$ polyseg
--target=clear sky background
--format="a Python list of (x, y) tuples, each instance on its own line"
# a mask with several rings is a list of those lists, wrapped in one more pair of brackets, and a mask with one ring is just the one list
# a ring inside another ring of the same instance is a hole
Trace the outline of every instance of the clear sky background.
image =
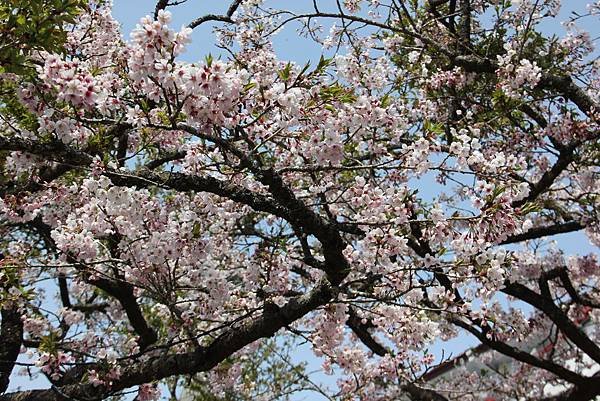
[[(308, 60), (317, 61), (322, 53), (321, 48), (309, 40), (299, 37), (295, 29), (299, 25), (293, 25), (282, 30), (274, 39), (274, 46), (279, 59), (292, 61), (304, 65)], [(199, 16), (207, 14), (224, 14), (229, 5), (229, 1), (199, 0), (189, 0), (180, 6), (169, 8), (173, 13), (172, 26), (176, 29), (187, 24)], [(121, 23), (124, 38), (129, 40), (129, 35), (141, 17), (153, 13), (156, 0), (114, 0), (114, 16)], [(216, 23), (210, 22), (195, 29), (188, 50), (180, 59), (191, 62), (203, 60), (208, 53), (226, 58), (227, 56), (222, 50), (216, 47), (212, 30)], [(582, 233), (555, 236), (560, 248), (571, 254), (583, 254), (597, 251)], [(568, 18), (570, 11), (576, 10), (582, 13), (588, 1), (582, 0), (564, 0), (563, 10), (557, 19), (543, 23), (543, 31), (561, 36), (565, 33), (560, 23)], [(42, 378), (32, 381), (24, 377), (19, 377), (14, 379), (9, 390), (15, 390), (18, 386), (23, 389), (42, 388), (48, 387), (48, 383)], [(472, 338), (466, 336), (445, 345), (445, 356), (450, 353), (457, 354), (476, 343)], [(307, 346), (296, 349), (295, 358), (309, 362), (308, 371), (320, 368), (320, 360), (313, 356), (312, 352)], [(275, 7), (292, 9), (305, 8), (310, 5), (310, 0), (270, 0), (267, 4)], [(437, 187), (433, 180), (429, 183), (425, 179), (419, 192), (427, 198), (434, 195)], [(594, 38), (600, 35), (600, 28), (596, 25), (598, 20), (589, 19), (582, 27), (588, 30)], [(304, 399), (318, 401), (325, 398), (315, 393), (299, 395), (296, 399)], [(318, 380), (325, 384), (333, 386), (335, 382), (335, 377), (319, 375)], [(327, 0), (319, 3), (325, 11), (333, 5), (331, 0)], [(433, 351), (440, 356), (442, 347), (436, 346)]]

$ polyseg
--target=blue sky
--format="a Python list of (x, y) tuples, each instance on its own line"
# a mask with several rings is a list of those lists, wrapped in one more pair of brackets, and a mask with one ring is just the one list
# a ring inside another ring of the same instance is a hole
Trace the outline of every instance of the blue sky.
[[(321, 48), (307, 40), (300, 40), (294, 29), (285, 29), (276, 36), (274, 43), (277, 54), (283, 60), (294, 61), (303, 65), (308, 59), (317, 60), (321, 54)], [(189, 23), (196, 18), (208, 14), (223, 14), (227, 11), (230, 1), (189, 0), (185, 3), (168, 9), (172, 12), (173, 18), (172, 26), (176, 29)], [(156, 1), (152, 0), (114, 0), (113, 14), (118, 21), (122, 23), (124, 39), (128, 39), (131, 31), (136, 25), (140, 18), (153, 13)], [(214, 36), (212, 32), (213, 27), (222, 23), (216, 22), (208, 22), (194, 29), (193, 40), (187, 51), (181, 58), (186, 61), (192, 62), (202, 60), (209, 53), (226, 57), (225, 53), (215, 45)], [(297, 5), (305, 2), (294, 0), (271, 0), (265, 4), (280, 7), (288, 7), (288, 9), (298, 9)], [(324, 4), (330, 3), (331, 0), (326, 0)]]

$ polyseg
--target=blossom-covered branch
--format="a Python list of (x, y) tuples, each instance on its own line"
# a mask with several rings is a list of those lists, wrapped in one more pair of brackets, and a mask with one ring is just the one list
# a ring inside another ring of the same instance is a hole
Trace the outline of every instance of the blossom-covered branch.
[[(593, 399), (600, 395), (599, 268), (596, 250), (600, 243), (599, 69), (593, 37), (580, 21), (599, 17), (600, 5), (594, 4), (567, 20), (563, 37), (547, 35), (540, 24), (558, 18), (558, 0), (338, 1), (300, 1), (291, 9), (275, 9), (258, 0), (235, 0), (213, 14), (192, 17), (188, 26), (174, 31), (170, 18), (184, 1), (157, 1), (152, 15), (142, 17), (128, 40), (123, 40), (109, 0), (86, 3), (75, 17), (62, 20), (62, 45), (28, 47), (18, 58), (27, 69), (10, 68), (0, 74), (0, 219), (2, 260), (0, 274), (0, 400), (75, 400), (126, 399), (132, 391), (140, 401), (159, 399), (161, 392), (213, 400), (285, 400), (304, 390), (332, 400), (386, 401), (392, 399), (431, 400)], [(299, 40), (316, 41), (321, 51), (309, 64), (280, 59), (275, 35), (290, 28), (299, 30)], [(217, 46), (229, 55), (188, 62), (185, 51), (198, 25), (213, 21)], [(293, 351), (302, 343), (322, 362), (322, 372), (336, 376), (336, 389), (319, 385)], [(46, 389), (16, 388), (15, 374), (45, 379)], [(456, 343), (468, 340), (482, 344), (455, 359)], [(21, 7), (1, 21), (18, 26)], [(571, 253), (565, 233), (586, 247)]]

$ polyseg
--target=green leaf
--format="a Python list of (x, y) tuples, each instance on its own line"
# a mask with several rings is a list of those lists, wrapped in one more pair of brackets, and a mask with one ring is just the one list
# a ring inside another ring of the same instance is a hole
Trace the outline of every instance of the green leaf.
[(246, 92), (256, 87), (258, 85), (254, 82), (253, 82), (246, 84), (243, 88), (244, 92)]
[(201, 230), (201, 226), (200, 224), (196, 222), (193, 227), (192, 231), (192, 235), (195, 239), (200, 237), (202, 232)]
[(290, 77), (291, 69), (291, 64), (292, 63), (288, 62), (285, 67), (285, 68), (277, 72), (281, 80), (284, 81), (288, 81)]
[(214, 59), (211, 53), (209, 53), (209, 54), (205, 56), (205, 62), (207, 66), (207, 67), (211, 67)]
[(333, 59), (331, 58), (325, 58), (322, 54), (319, 60), (319, 61), (319, 62), (315, 70), (314, 69), (314, 73), (319, 74), (323, 73), (325, 69), (326, 68), (332, 63)]

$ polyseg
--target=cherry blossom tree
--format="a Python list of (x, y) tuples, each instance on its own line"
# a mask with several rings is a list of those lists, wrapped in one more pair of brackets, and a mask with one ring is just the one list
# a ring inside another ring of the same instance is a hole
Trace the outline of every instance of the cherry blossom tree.
[[(564, 37), (545, 35), (540, 25), (557, 17), (560, 0), (355, 0), (294, 2), (294, 11), (257, 0), (233, 0), (224, 14), (201, 15), (179, 30), (170, 23), (178, 1), (159, 0), (153, 15), (143, 17), (129, 40), (123, 40), (109, 1), (93, 0), (73, 21), (65, 20), (63, 49), (34, 47), (18, 61), (29, 67), (3, 70), (1, 81), (15, 94), (0, 105), (2, 175), (0, 185), (1, 268), (0, 401), (125, 399), (152, 400), (184, 387), (202, 399), (286, 400), (297, 389), (311, 389), (335, 400), (588, 400), (600, 395), (600, 315), (599, 262), (596, 254), (570, 254), (562, 249), (559, 234), (579, 232), (579, 239), (600, 246), (599, 63), (594, 54), (594, 34), (581, 29), (582, 22), (599, 18), (600, 2), (566, 20)], [(488, 373), (460, 371), (449, 379), (430, 381), (427, 374), (452, 356), (429, 350), (469, 336), (511, 363)], [(321, 44), (324, 54), (318, 62), (298, 64), (278, 58), (272, 39), (282, 29), (297, 29), (302, 38)], [(208, 57), (195, 63), (180, 61), (194, 29), (213, 23), (219, 45), (229, 57)], [(307, 343), (339, 386), (325, 393), (289, 353), (290, 344)], [(46, 390), (8, 388), (17, 373), (45, 375), (50, 384)], [(549, 395), (547, 384), (562, 386), (559, 394)]]

